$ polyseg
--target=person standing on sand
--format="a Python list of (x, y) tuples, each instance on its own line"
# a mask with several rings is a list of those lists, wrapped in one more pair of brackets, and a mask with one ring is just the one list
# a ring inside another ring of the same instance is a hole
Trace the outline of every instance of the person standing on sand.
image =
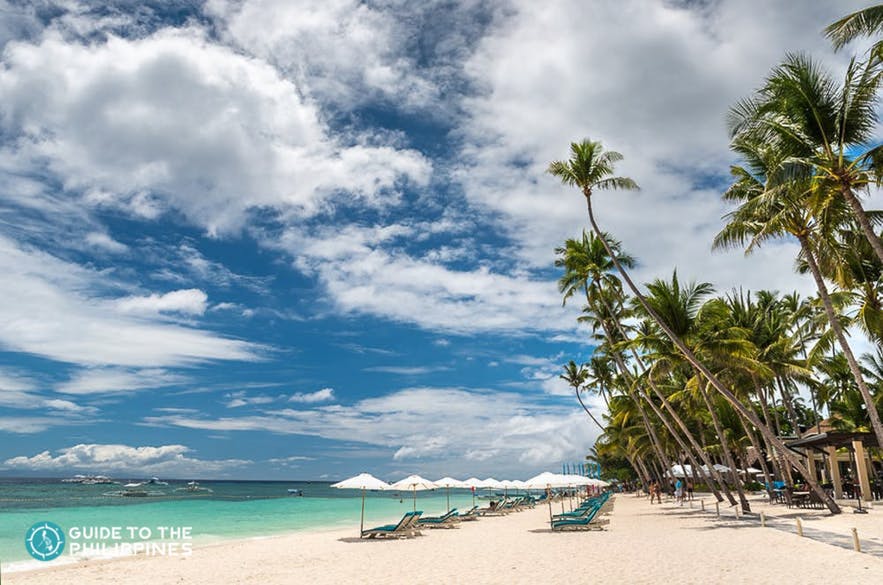
[(682, 506), (683, 504), (684, 486), (683, 482), (680, 478), (676, 480), (675, 489), (675, 498), (677, 503)]
[(693, 500), (693, 496), (694, 488), (692, 480), (688, 480), (687, 483), (687, 495), (689, 500), (691, 501)]

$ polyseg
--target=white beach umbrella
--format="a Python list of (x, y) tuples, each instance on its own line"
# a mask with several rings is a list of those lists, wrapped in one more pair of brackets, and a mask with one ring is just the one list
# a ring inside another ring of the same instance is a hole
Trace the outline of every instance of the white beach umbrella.
[(365, 494), (367, 490), (385, 490), (390, 489), (389, 484), (367, 473), (361, 473), (361, 474), (334, 484), (331, 487), (339, 489), (360, 489), (362, 494), (360, 529), (360, 538), (364, 529)]
[[(525, 484), (528, 489), (544, 489), (549, 490), (554, 487), (565, 487), (569, 484), (567, 478), (560, 474), (556, 474), (549, 472), (544, 472), (524, 481)], [(547, 490), (547, 499), (549, 507), (550, 519), (550, 525), (552, 521), (551, 494)]]
[(390, 484), (390, 489), (407, 490), (413, 491), (414, 511), (416, 511), (416, 491), (430, 490), (439, 487), (433, 482), (418, 475), (412, 475)]
[(467, 488), (471, 488), (473, 499), (473, 506), (475, 506), (475, 490), (481, 487), (482, 482), (483, 481), (475, 477), (471, 477), (468, 479), (463, 481), (463, 486)]
[(462, 488), (469, 487), (462, 481), (447, 476), (434, 482), (437, 486), (441, 487), (445, 487), (447, 492), (447, 509), (449, 513), (451, 509), (450, 504), (450, 488)]
[(504, 489), (503, 483), (500, 481), (492, 477), (490, 477), (481, 481), (480, 486), (478, 487), (484, 488), (489, 490), (494, 489)]
[(505, 495), (508, 496), (508, 490), (511, 489), (515, 490), (519, 489), (518, 483), (513, 480), (501, 480), (500, 483), (506, 492)]

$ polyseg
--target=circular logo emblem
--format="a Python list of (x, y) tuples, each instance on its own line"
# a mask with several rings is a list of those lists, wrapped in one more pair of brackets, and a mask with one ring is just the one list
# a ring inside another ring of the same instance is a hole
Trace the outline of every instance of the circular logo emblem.
[(56, 524), (46, 521), (42, 521), (37, 523), (30, 527), (25, 536), (25, 547), (28, 553), (34, 558), (41, 561), (49, 561), (54, 559), (61, 555), (64, 549), (65, 541), (65, 537), (63, 529)]

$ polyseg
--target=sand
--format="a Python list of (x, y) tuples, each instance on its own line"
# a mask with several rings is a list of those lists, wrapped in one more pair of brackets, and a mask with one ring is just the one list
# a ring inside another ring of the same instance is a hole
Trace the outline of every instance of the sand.
[(857, 519), (864, 524), (864, 533), (880, 536), (883, 507), (862, 518), (848, 514), (832, 518), (818, 512), (791, 511), (781, 506), (766, 509), (780, 516), (778, 528), (761, 528), (756, 520), (715, 519), (711, 500), (706, 498), (706, 511), (671, 504), (655, 505), (629, 494), (617, 496), (606, 532), (552, 533), (548, 530), (548, 507), (542, 506), (524, 512), (462, 524), (459, 529), (424, 531), (424, 537), (399, 541), (359, 541), (356, 527), (345, 531), (298, 533), (264, 539), (229, 542), (197, 548), (190, 558), (128, 558), (109, 561), (91, 561), (35, 571), (3, 575), (7, 585), (75, 583), (79, 585), (102, 584), (143, 585), (186, 584), (274, 584), (406, 583), (438, 585), (444, 583), (492, 584), (583, 583), (775, 583), (883, 583), (883, 553), (868, 554), (798, 536), (790, 530), (794, 515), (806, 516), (809, 529), (848, 536)]

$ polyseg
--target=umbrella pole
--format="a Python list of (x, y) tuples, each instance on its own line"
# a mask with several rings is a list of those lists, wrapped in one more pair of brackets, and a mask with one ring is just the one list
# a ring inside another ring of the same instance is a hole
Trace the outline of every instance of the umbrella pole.
[(413, 489), (413, 509), (415, 513), (416, 511), (416, 485)]
[(447, 486), (447, 509), (448, 513), (449, 513), (451, 509), (450, 502), (450, 486)]
[(547, 487), (547, 500), (549, 508), (550, 523), (550, 527), (552, 527), (553, 521), (552, 509), (551, 498), (551, 489)]
[(360, 539), (364, 531), (364, 521), (365, 499), (365, 495), (366, 491), (363, 487), (362, 492), (361, 514), (360, 527)]

